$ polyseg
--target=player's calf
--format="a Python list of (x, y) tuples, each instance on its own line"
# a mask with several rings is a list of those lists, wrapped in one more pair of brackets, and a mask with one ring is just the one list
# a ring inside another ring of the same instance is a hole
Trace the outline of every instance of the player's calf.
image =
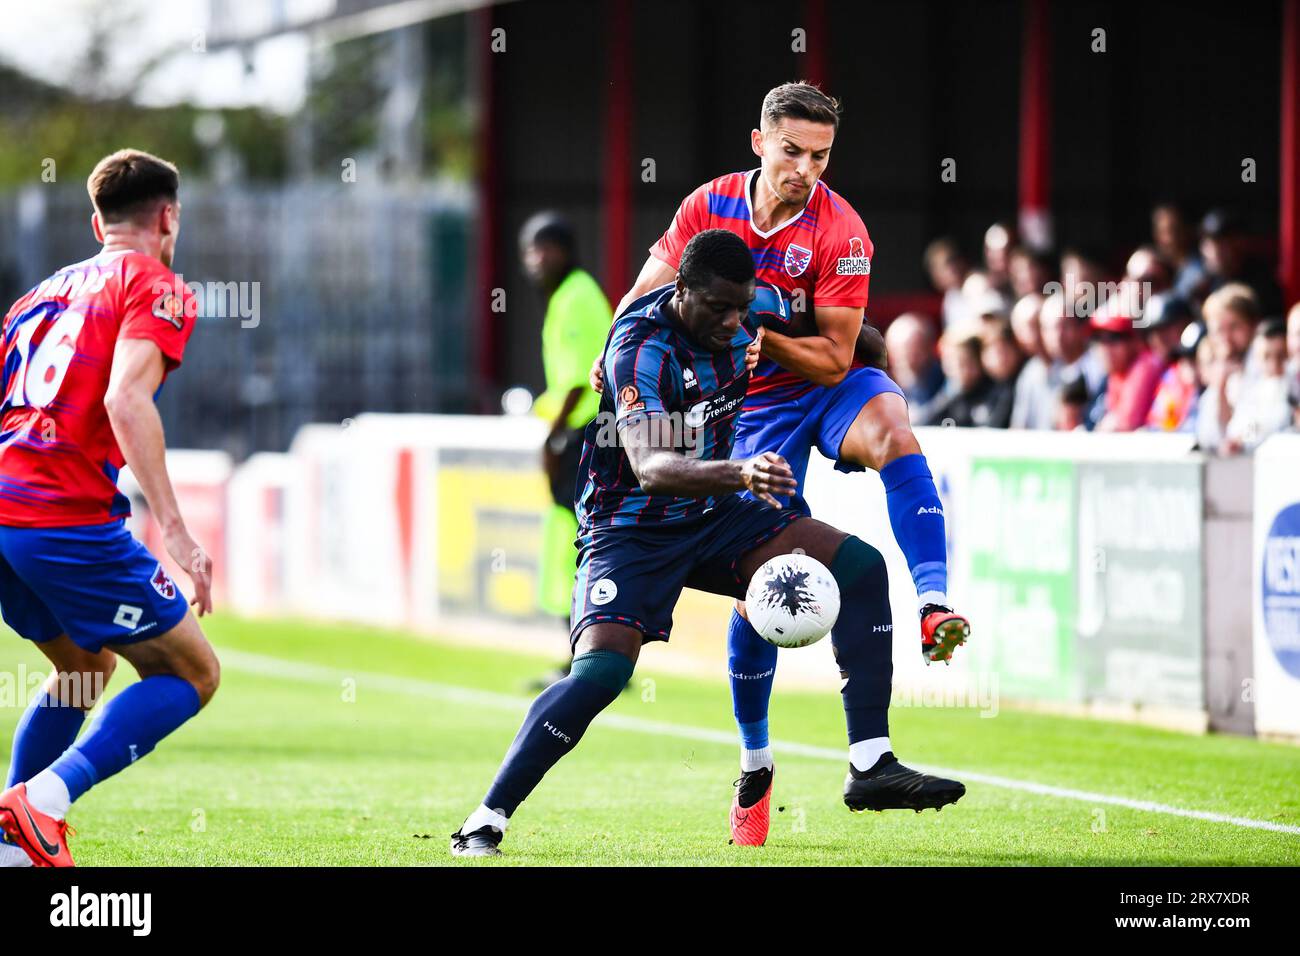
[(594, 718), (619, 696), (631, 676), (641, 644), (642, 633), (631, 626), (603, 623), (589, 626), (579, 634), (569, 675), (544, 690), (534, 701), (481, 805), (469, 815), (458, 831), (452, 835), (450, 848), (453, 856), (494, 856), (511, 816), (553, 766), (577, 744)]
[(220, 678), (216, 658), (192, 614), (187, 612), (181, 623), (158, 637), (111, 647), (135, 666), (141, 677), (106, 704), (93, 726), (70, 748), (26, 783), (25, 796), (32, 806), (52, 819), (61, 822), (71, 805), (90, 788), (116, 774), (153, 751), (157, 744), (194, 716), (214, 693)]

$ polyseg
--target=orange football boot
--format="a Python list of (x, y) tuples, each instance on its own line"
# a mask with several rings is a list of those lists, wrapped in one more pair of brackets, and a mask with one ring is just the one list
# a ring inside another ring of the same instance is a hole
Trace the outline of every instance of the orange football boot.
[(27, 798), (26, 783), (18, 783), (0, 795), (0, 825), (13, 841), (25, 850), (36, 867), (75, 867), (66, 838), (71, 833), (75, 834), (64, 820), (55, 819), (32, 806)]
[(755, 771), (744, 772), (735, 783), (736, 791), (730, 811), (730, 827), (733, 844), (746, 846), (762, 846), (767, 839), (770, 823), (770, 801), (775, 768), (761, 768)]
[(957, 614), (950, 608), (934, 604), (928, 604), (921, 610), (922, 653), (927, 665), (933, 661), (949, 662), (956, 648), (965, 643), (970, 634), (970, 625), (967, 619)]

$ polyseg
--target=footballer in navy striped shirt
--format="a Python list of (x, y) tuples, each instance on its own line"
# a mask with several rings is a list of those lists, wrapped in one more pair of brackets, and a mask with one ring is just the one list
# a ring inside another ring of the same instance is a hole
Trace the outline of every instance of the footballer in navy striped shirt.
[[(511, 817), (552, 766), (576, 745), (591, 722), (627, 685), (644, 642), (669, 639), (673, 609), (684, 587), (741, 598), (752, 575), (769, 558), (799, 550), (829, 566), (841, 592), (840, 623), (832, 637), (839, 666), (845, 677), (843, 700), (851, 740), (887, 719), (892, 622), (884, 557), (866, 542), (778, 503), (797, 488), (791, 466), (774, 451), (731, 460), (734, 430), (749, 378), (745, 351), (768, 322), (780, 325), (786, 312), (775, 291), (757, 284), (750, 248), (730, 230), (700, 231), (685, 246), (676, 280), (638, 298), (615, 321), (606, 344), (601, 414), (587, 429), (583, 459), (586, 481), (578, 500), (580, 556), (571, 617), (574, 656), (569, 676), (547, 688), (534, 702), (483, 800), (451, 838), (453, 856), (495, 856)], [(955, 799), (964, 793), (963, 785), (907, 770), (895, 761), (884, 774), (847, 781), (868, 805), (879, 791), (943, 789)]]

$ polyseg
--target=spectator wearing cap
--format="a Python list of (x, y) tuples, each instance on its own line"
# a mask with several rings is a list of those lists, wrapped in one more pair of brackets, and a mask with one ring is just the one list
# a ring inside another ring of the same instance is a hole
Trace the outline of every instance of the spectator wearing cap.
[(1012, 428), (1051, 429), (1055, 427), (1057, 398), (1061, 385), (1082, 376), (1089, 396), (1097, 396), (1101, 391), (1107, 374), (1095, 350), (1090, 347), (1090, 332), (1087, 320), (1070, 306), (1063, 294), (1058, 293), (1044, 299), (1039, 321), (1046, 359), (1030, 359), (1018, 378), (1012, 417)]
[(1188, 303), (1171, 292), (1161, 292), (1151, 297), (1145, 304), (1141, 312), (1141, 326), (1145, 331), (1148, 347), (1167, 363), (1172, 363), (1175, 353), (1179, 350), (1184, 332), (1194, 319)]
[(931, 242), (926, 248), (924, 254), (925, 270), (934, 289), (942, 295), (942, 323), (944, 328), (963, 322), (970, 317), (962, 292), (962, 286), (971, 270), (954, 241), (947, 238), (940, 238)]
[(1198, 323), (1190, 323), (1183, 328), (1178, 343), (1166, 354), (1169, 366), (1161, 377), (1147, 420), (1147, 428), (1154, 430), (1176, 432), (1195, 430), (1195, 415), (1202, 386), (1197, 367), (1197, 350), (1205, 335), (1204, 327)]
[(1283, 306), (1282, 295), (1269, 265), (1250, 254), (1249, 239), (1244, 221), (1234, 212), (1224, 209), (1215, 209), (1206, 214), (1202, 222), (1200, 250), (1205, 264), (1208, 283), (1205, 290), (1212, 293), (1229, 284), (1238, 283), (1246, 285), (1254, 291), (1261, 314), (1271, 316), (1281, 314)]
[(1174, 270), (1172, 286), (1176, 294), (1190, 302), (1200, 299), (1196, 292), (1205, 280), (1204, 264), (1197, 250), (1196, 236), (1191, 219), (1181, 205), (1171, 202), (1158, 204), (1152, 211), (1151, 223), (1154, 246), (1160, 255)]
[(989, 425), (992, 415), (993, 384), (981, 364), (982, 342), (979, 335), (959, 330), (946, 333), (941, 348), (944, 371), (949, 383), (949, 396), (935, 413), (935, 423), (963, 427), (973, 427)]
[(885, 333), (886, 350), (889, 358), (891, 376), (903, 391), (908, 407), (910, 420), (913, 425), (932, 424), (935, 410), (946, 400), (944, 388), (946, 380), (936, 349), (937, 337), (933, 322), (928, 318), (915, 313), (906, 313), (897, 317), (889, 325)]
[(1145, 424), (1161, 377), (1165, 369), (1165, 363), (1160, 357), (1148, 349), (1132, 317), (1115, 310), (1100, 310), (1091, 320), (1107, 372), (1103, 417), (1096, 423), (1096, 431), (1132, 432)]
[(1289, 385), (1286, 374), (1286, 326), (1281, 319), (1272, 319), (1261, 324), (1252, 346), (1255, 374), (1244, 377), (1227, 426), (1222, 450), (1229, 454), (1252, 450), (1270, 435), (1287, 427), (1292, 417), (1289, 399)]

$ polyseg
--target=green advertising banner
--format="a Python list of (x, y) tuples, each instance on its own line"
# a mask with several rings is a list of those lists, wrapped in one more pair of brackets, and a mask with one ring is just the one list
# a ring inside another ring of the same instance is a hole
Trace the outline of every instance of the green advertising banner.
[[(989, 638), (978, 654), (980, 665), (997, 675), (1000, 692), (1009, 698), (1070, 702), (1082, 700), (1082, 683), (1075, 654), (1076, 588), (1075, 464), (1067, 461), (976, 458), (972, 461), (968, 514), (963, 515), (971, 563), (972, 618)], [(979, 643), (977, 634), (971, 650)]]

